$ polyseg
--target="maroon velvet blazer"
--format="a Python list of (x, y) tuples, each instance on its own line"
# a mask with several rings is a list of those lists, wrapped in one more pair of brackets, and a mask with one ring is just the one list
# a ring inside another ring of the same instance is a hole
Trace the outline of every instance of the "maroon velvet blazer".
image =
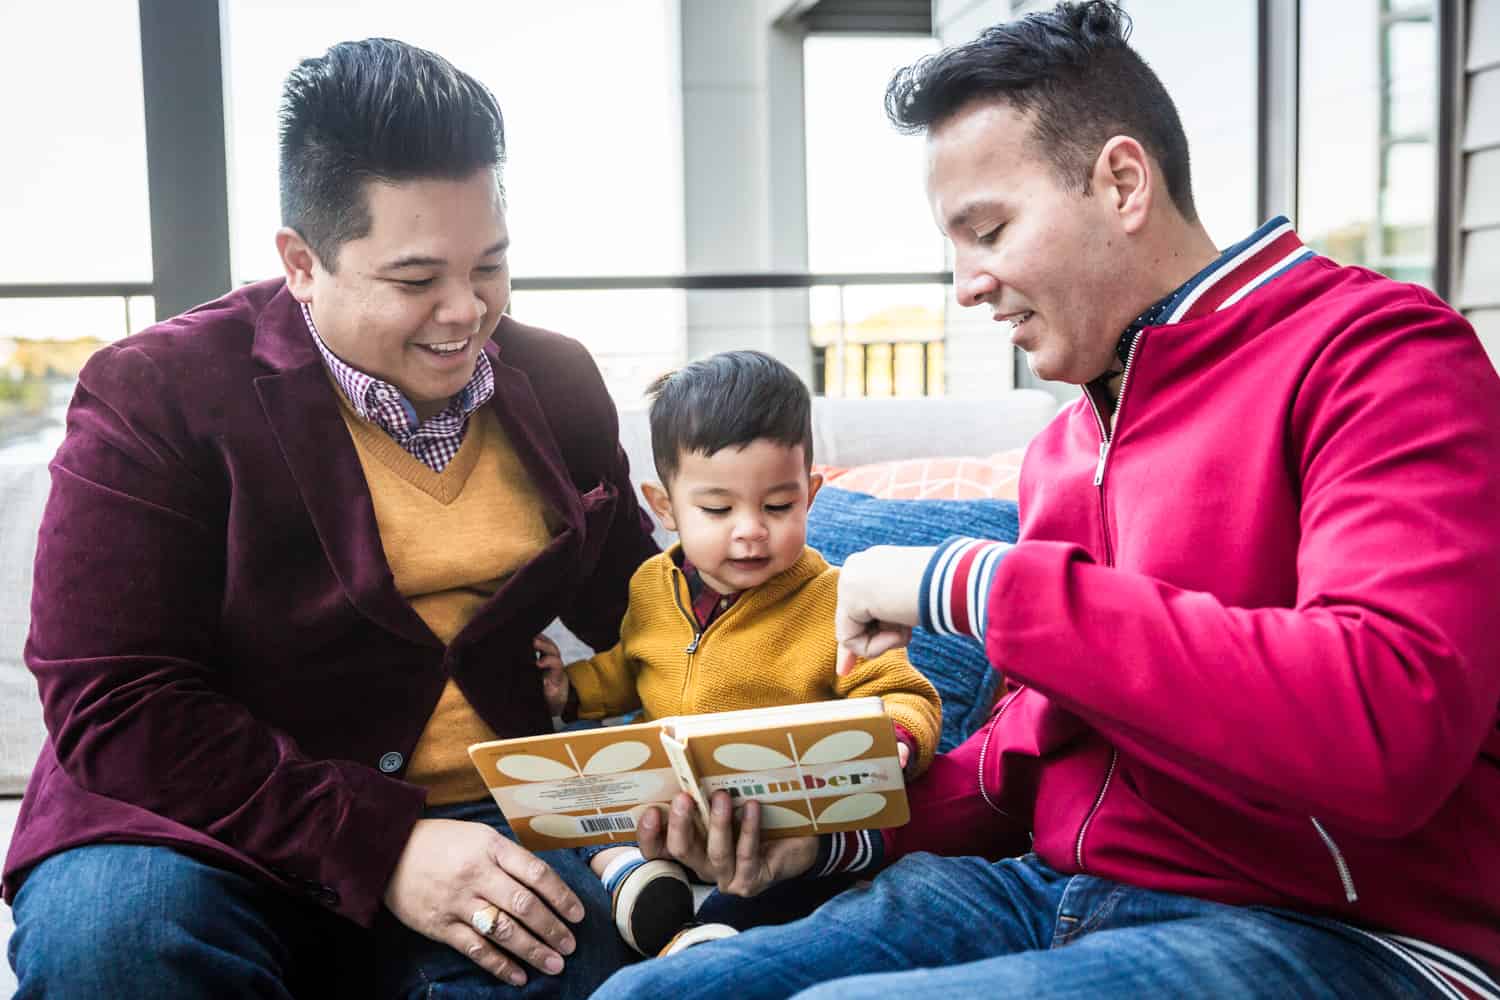
[(293, 298), (280, 280), (254, 284), (97, 352), (80, 375), (40, 532), (26, 661), (37, 678), (49, 734), (27, 789), (3, 874), (8, 899), (27, 868), (56, 851), (104, 841), (169, 845), (309, 897), (363, 924), (371, 921), (426, 794), (401, 778), (414, 746), (450, 675), (487, 723), (504, 737), (550, 730), (530, 640), (557, 616), (598, 649), (615, 643), (632, 571), (656, 549), (629, 480), (614, 408), (589, 354), (573, 340), (503, 319), (488, 349), (496, 371), (492, 409), (562, 528), (543, 552), (511, 577), (448, 647), (436, 638), (397, 590), (382, 549), (370, 496), (333, 387)]

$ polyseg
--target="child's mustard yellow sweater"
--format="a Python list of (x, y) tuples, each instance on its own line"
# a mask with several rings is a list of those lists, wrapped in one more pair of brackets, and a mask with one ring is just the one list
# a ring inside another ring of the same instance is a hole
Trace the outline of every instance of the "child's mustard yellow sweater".
[(673, 558), (680, 546), (644, 562), (631, 579), (629, 605), (618, 644), (608, 651), (569, 665), (566, 672), (578, 695), (580, 718), (600, 718), (643, 708), (648, 720), (672, 715), (734, 710), (864, 696), (881, 696), (888, 715), (908, 731), (918, 744), (918, 770), (925, 769), (934, 754), (941, 726), (940, 696), (899, 650), (860, 663), (844, 678), (834, 674), (838, 651), (834, 633), (838, 572), (809, 547), (792, 567), (758, 587), (745, 592), (701, 634), (691, 610), (686, 579)]

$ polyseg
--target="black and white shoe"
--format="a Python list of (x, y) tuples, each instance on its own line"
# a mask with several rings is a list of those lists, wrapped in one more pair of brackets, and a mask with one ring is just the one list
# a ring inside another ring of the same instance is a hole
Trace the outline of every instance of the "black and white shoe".
[(643, 956), (656, 956), (692, 918), (694, 910), (692, 891), (684, 869), (676, 862), (658, 859), (639, 864), (627, 874), (612, 894), (612, 911), (615, 924), (626, 943)]
[(737, 929), (729, 925), (721, 923), (696, 923), (685, 926), (661, 949), (658, 957), (664, 957), (678, 953), (699, 944), (732, 936), (740, 933)]

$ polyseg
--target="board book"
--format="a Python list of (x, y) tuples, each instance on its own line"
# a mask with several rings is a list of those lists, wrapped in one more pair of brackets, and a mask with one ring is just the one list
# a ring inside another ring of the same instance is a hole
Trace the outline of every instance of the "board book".
[(472, 760), (521, 843), (532, 850), (631, 842), (641, 814), (656, 805), (667, 807), (680, 790), (688, 792), (697, 804), (701, 821), (707, 823), (709, 798), (717, 790), (729, 791), (737, 811), (751, 798), (760, 803), (762, 835), (768, 839), (863, 828), (887, 828), (905, 824), (909, 814), (893, 726), (878, 697), (871, 697), (668, 718), (650, 722), (477, 743), (468, 748)]

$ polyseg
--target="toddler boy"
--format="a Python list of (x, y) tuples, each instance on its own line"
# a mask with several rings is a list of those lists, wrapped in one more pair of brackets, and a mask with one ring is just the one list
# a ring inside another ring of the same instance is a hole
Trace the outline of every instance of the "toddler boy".
[[(786, 365), (760, 352), (734, 350), (694, 363), (657, 380), (651, 388), (650, 421), (654, 461), (661, 483), (643, 483), (643, 495), (664, 526), (678, 533), (679, 544), (642, 564), (631, 581), (629, 607), (614, 649), (563, 667), (556, 646), (542, 636), (536, 641), (549, 704), (555, 715), (601, 718), (643, 708), (646, 719), (874, 695), (880, 697), (895, 727), (903, 771), (910, 779), (931, 761), (939, 735), (941, 708), (936, 690), (898, 650), (861, 663), (846, 676), (837, 676), (834, 625), (838, 572), (805, 543), (808, 510), (822, 479), (812, 473), (811, 401), (806, 386)], [(612, 893), (616, 923), (627, 943), (646, 956), (733, 930), (697, 928), (678, 936), (693, 916), (691, 889), (683, 866), (668, 860), (646, 861), (636, 847), (611, 845), (584, 850)]]

